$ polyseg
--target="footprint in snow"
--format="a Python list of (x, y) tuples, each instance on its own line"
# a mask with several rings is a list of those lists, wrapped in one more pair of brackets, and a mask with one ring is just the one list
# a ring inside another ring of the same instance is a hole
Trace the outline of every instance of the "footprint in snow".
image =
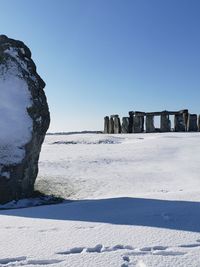
[(21, 262), (26, 260), (28, 258), (24, 256), (20, 257), (6, 258), (0, 259), (0, 264), (3, 266), (8, 265), (6, 264)]
[(133, 266), (138, 267), (147, 267), (145, 263), (141, 260), (132, 262), (130, 261), (129, 257), (124, 256), (121, 258), (125, 261), (124, 262), (121, 266), (122, 267), (129, 267)]
[(43, 265), (49, 265), (59, 263), (63, 261), (63, 260), (52, 259), (46, 260), (28, 260), (27, 257), (23, 256), (24, 257), (7, 258), (0, 259), (0, 266), (21, 266), (34, 265), (38, 266)]
[[(137, 248), (130, 252), (128, 252), (122, 257), (127, 256), (127, 257), (132, 256), (143, 256), (147, 255), (164, 256), (179, 256), (187, 254), (186, 252), (177, 251), (169, 250), (168, 251), (169, 247), (165, 246), (152, 246), (154, 247), (149, 247)], [(126, 264), (125, 262), (124, 264)], [(127, 266), (129, 266), (128, 264)]]
[(147, 251), (145, 252), (151, 251), (162, 250), (160, 251), (165, 250), (169, 247), (163, 246), (155, 246), (153, 247), (146, 247), (139, 249), (142, 251)]
[(60, 229), (56, 228), (52, 228), (48, 229), (42, 229), (37, 232), (45, 232), (58, 231)]
[(200, 247), (200, 243), (196, 243), (192, 244), (187, 244), (181, 245), (178, 247), (185, 248), (193, 248)]
[(76, 229), (81, 230), (88, 230), (96, 228), (96, 226), (90, 226), (82, 227), (84, 226), (82, 226), (75, 227)]
[(179, 256), (187, 254), (185, 252), (175, 251), (156, 251), (152, 253), (154, 254), (153, 255), (169, 256)]
[(115, 251), (120, 250), (134, 250), (133, 246), (125, 245), (126, 246), (119, 244), (112, 247), (106, 246), (108, 247), (105, 247), (101, 244), (99, 244), (93, 247), (75, 247), (70, 249), (66, 251), (61, 252), (57, 252), (57, 254), (64, 255), (76, 254), (83, 253), (102, 253)]
[(61, 262), (64, 260), (51, 259), (49, 260), (28, 260), (26, 263), (26, 265), (37, 265), (35, 266), (43, 265), (47, 265), (56, 264)]

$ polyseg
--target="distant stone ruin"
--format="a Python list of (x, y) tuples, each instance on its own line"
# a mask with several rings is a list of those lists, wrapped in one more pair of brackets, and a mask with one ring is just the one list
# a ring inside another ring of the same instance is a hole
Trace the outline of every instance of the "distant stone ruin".
[[(121, 122), (118, 115), (113, 115), (104, 117), (104, 133), (108, 134), (131, 133), (140, 133), (169, 132), (173, 131), (178, 132), (195, 132), (200, 131), (200, 115), (198, 116), (195, 114), (190, 114), (187, 109), (177, 111), (167, 111), (155, 112), (151, 112), (129, 111), (129, 117), (123, 117)], [(160, 128), (156, 128), (154, 124), (154, 117), (159, 115), (160, 119)], [(170, 117), (172, 114), (174, 117), (174, 127), (172, 130)]]

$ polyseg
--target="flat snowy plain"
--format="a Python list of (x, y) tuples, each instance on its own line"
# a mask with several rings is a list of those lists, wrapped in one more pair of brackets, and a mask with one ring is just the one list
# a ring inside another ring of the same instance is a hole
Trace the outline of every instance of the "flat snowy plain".
[(0, 210), (0, 266), (58, 266), (81, 267), (179, 267), (200, 267), (200, 133), (163, 133), (161, 134), (105, 135), (101, 134), (60, 135), (47, 136), (43, 146), (40, 161), (40, 170), (36, 185), (36, 188), (48, 194), (56, 194), (69, 200), (62, 204), (7, 210)]

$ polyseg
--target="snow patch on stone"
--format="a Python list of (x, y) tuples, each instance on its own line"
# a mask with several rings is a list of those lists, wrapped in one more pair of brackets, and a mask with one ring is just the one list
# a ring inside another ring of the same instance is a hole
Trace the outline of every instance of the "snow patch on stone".
[[(20, 72), (16, 63), (8, 59), (6, 68), (0, 64), (0, 112), (1, 116), (0, 125), (0, 164), (7, 165), (11, 164), (20, 163), (23, 159), (25, 154), (24, 145), (28, 143), (31, 139), (32, 125), (32, 121), (27, 111), (27, 108), (31, 107), (32, 103), (30, 90), (28, 90), (28, 86), (25, 80), (21, 76)], [(15, 51), (12, 51), (12, 54), (15, 55)]]

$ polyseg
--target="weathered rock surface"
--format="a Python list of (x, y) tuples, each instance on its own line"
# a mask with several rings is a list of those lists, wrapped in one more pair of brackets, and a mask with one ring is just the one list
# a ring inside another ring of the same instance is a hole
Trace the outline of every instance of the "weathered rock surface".
[(25, 46), (23, 42), (10, 39), (3, 35), (0, 35), (0, 111), (1, 115), (0, 124), (1, 131), (0, 132), (0, 203), (4, 203), (11, 200), (30, 196), (33, 192), (35, 180), (38, 172), (38, 161), (41, 148), (46, 132), (49, 126), (50, 120), (49, 110), (43, 89), (45, 84), (36, 71), (36, 67), (31, 58), (31, 51)]
[(121, 132), (124, 133), (129, 133), (130, 118), (128, 117), (123, 117), (122, 120), (122, 128)]
[(132, 133), (133, 129), (133, 119), (134, 113), (131, 111), (129, 111), (129, 133)]
[(160, 118), (161, 132), (170, 132), (171, 130), (171, 122), (169, 118), (169, 115), (165, 113), (163, 113)]
[(109, 133), (109, 117), (107, 116), (105, 117), (104, 118), (104, 133), (107, 134)]
[(186, 131), (186, 127), (185, 123), (184, 114), (182, 113), (183, 114), (179, 113), (181, 114), (176, 114), (174, 117), (174, 128), (175, 132), (182, 132)]
[(187, 131), (192, 131), (196, 132), (198, 130), (197, 119), (197, 115), (195, 114), (189, 114), (188, 119), (187, 127)]
[(120, 117), (119, 119), (118, 115), (114, 117), (114, 133), (117, 134), (121, 133), (121, 126)]
[(114, 132), (114, 121), (112, 117), (110, 117), (109, 122), (109, 134), (113, 134)]
[(146, 118), (146, 132), (149, 133), (155, 132), (154, 120), (154, 116), (150, 115), (147, 115)]
[(198, 130), (200, 133), (200, 115), (198, 115)]
[(133, 128), (132, 132), (135, 133), (142, 133), (144, 130), (144, 116), (139, 113), (136, 114), (138, 115), (133, 116)]

